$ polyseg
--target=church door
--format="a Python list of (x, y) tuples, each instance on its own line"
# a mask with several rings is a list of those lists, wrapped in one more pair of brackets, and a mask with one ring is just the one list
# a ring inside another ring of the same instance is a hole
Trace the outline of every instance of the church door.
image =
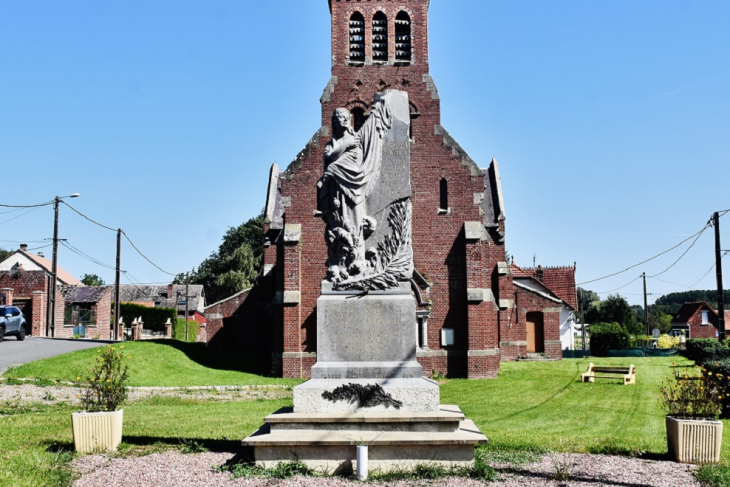
[(544, 346), (544, 329), (543, 314), (540, 312), (531, 312), (527, 314), (526, 322), (527, 334), (527, 353), (543, 353), (545, 349)]

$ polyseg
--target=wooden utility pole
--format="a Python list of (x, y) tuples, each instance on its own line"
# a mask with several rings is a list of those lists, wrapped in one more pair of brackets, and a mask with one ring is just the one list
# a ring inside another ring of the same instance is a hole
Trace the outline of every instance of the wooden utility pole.
[(114, 321), (112, 325), (112, 340), (120, 339), (120, 285), (120, 273), (121, 251), (121, 236), (122, 230), (118, 228), (117, 235), (117, 244), (116, 263), (115, 280)]
[(47, 336), (55, 337), (56, 299), (57, 273), (58, 236), (59, 203), (60, 199), (57, 195), (54, 199), (54, 229), (53, 240), (52, 263), (52, 276), (50, 292), (51, 293), (50, 300), (51, 304), (50, 315), (50, 335), (47, 334)]
[(715, 231), (715, 249), (716, 267), (717, 289), (718, 313), (718, 318), (719, 338), (722, 343), (726, 339), (724, 312), (724, 305), (723, 286), (721, 260), (722, 259), (720, 238), (719, 217), (719, 212), (715, 212), (713, 216), (713, 220)]
[(644, 313), (646, 332), (647, 336), (651, 335), (650, 324), (649, 326), (648, 315), (647, 297), (646, 282), (646, 276), (645, 271), (642, 275), (643, 279), (643, 285), (644, 307)]
[(186, 322), (185, 329), (185, 339), (187, 343), (189, 341), (188, 334), (189, 309), (189, 288), (190, 274), (189, 271), (186, 275), (186, 285), (185, 308), (185, 318)]

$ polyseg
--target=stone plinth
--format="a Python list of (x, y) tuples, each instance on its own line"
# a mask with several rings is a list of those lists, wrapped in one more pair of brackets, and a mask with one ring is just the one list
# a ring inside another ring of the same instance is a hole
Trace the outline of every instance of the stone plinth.
[(398, 412), (324, 413), (302, 414), (292, 412), (287, 408), (265, 418), (266, 425), (242, 442), (244, 446), (254, 447), (256, 464), (269, 468), (294, 458), (319, 471), (337, 474), (350, 472), (356, 469), (356, 445), (368, 444), (370, 470), (383, 472), (412, 468), (418, 465), (472, 466), (474, 462), (474, 447), (478, 444), (487, 443), (487, 439), (471, 421), (465, 418), (458, 406), (443, 405), (435, 412), (411, 413)]

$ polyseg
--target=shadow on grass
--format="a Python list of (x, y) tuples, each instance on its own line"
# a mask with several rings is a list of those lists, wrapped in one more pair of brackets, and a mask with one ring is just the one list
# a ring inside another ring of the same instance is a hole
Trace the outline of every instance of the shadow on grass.
[(204, 343), (188, 343), (178, 340), (164, 339), (162, 340), (151, 340), (150, 342), (171, 347), (176, 349), (183, 353), (192, 361), (204, 367), (213, 369), (231, 371), (242, 372), (262, 376), (270, 376), (271, 367), (269, 355), (264, 353), (235, 353), (209, 349)]
[[(243, 447), (240, 440), (218, 439), (192, 438), (170, 437), (140, 436), (134, 436), (124, 435), (123, 439), (123, 443), (129, 446), (139, 447), (156, 446), (162, 446), (179, 448), (193, 443), (197, 449), (214, 452), (226, 452), (235, 453), (237, 456), (248, 451), (248, 447)], [(251, 457), (253, 452), (251, 450)]]
[(58, 454), (62, 453), (75, 452), (75, 447), (73, 442), (46, 441), (45, 440), (42, 444), (46, 446), (45, 450), (50, 453), (54, 453)]

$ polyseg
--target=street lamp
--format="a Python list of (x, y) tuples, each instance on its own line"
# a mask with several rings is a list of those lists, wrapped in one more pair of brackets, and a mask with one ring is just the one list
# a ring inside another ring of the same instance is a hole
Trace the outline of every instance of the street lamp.
[[(53, 245), (52, 268), (51, 297), (50, 324), (50, 336), (55, 337), (55, 326), (56, 304), (57, 266), (58, 234), (58, 226), (59, 204), (60, 200), (67, 198), (75, 198), (81, 196), (78, 192), (73, 194), (61, 197), (57, 196), (54, 199), (54, 228)], [(47, 325), (46, 336), (49, 336)]]

